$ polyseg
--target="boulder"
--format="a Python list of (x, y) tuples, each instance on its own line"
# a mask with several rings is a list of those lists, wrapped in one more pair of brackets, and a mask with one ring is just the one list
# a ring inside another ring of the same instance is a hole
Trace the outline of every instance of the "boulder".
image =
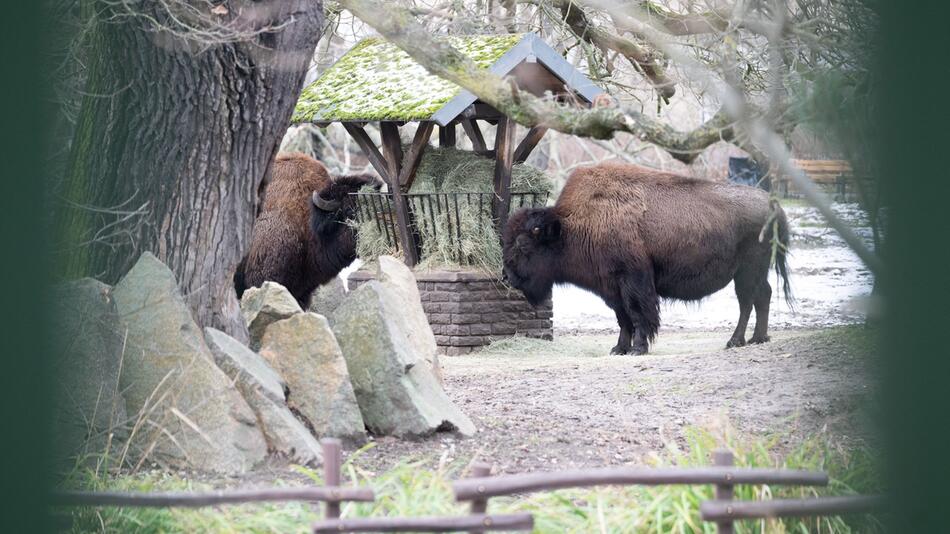
[(327, 317), (331, 316), (333, 312), (345, 298), (346, 294), (343, 280), (338, 276), (316, 289), (311, 296), (311, 302), (308, 308), (308, 311)]
[(57, 435), (57, 458), (65, 458), (113, 453), (122, 439), (128, 436), (126, 405), (119, 386), (123, 344), (123, 335), (110, 286), (90, 278), (84, 278), (55, 286), (52, 291), (52, 318), (54, 369), (56, 381), (55, 424)]
[(469, 418), (459, 410), (447, 396), (426, 360), (416, 353), (410, 332), (405, 331), (407, 322), (401, 318), (407, 307), (406, 301), (390, 287), (378, 281), (369, 281), (350, 293), (334, 314), (333, 329), (347, 362), (353, 385), (367, 428), (375, 433), (407, 437), (425, 436), (437, 430), (454, 430), (466, 435), (474, 434), (475, 428)]
[(115, 287), (113, 293), (117, 311), (127, 333), (126, 350), (120, 382), (132, 417), (148, 417), (132, 432), (132, 450), (157, 462), (175, 467), (187, 467), (221, 473), (239, 473), (249, 470), (265, 458), (267, 452), (266, 443), (254, 413), (223, 371), (216, 366), (202, 334), (183, 299), (173, 273), (153, 255), (146, 252)]
[(216, 363), (231, 379), (256, 415), (270, 451), (300, 464), (319, 464), (322, 456), (320, 445), (304, 424), (295, 417), (286, 404), (286, 384), (264, 359), (227, 334), (212, 328), (204, 328), (205, 338)]
[(362, 440), (365, 436), (365, 428), (351, 383), (346, 361), (327, 321), (323, 316), (307, 312), (270, 324), (263, 335), (260, 353), (285, 381), (288, 387), (287, 404), (317, 437), (333, 437), (352, 440)]
[(423, 307), (416, 280), (412, 272), (404, 262), (390, 256), (382, 256), (378, 258), (377, 274), (376, 279), (397, 296), (403, 302), (403, 312), (394, 319), (402, 322), (400, 329), (406, 333), (408, 343), (415, 354), (427, 362), (440, 384), (443, 382), (441, 367), (438, 358), (438, 349), (434, 335)]
[(303, 312), (296, 300), (285, 287), (275, 282), (267, 281), (258, 288), (250, 288), (245, 291), (240, 302), (242, 314), (248, 327), (251, 349), (256, 350), (260, 348), (261, 339), (266, 329), (271, 323), (282, 320)]

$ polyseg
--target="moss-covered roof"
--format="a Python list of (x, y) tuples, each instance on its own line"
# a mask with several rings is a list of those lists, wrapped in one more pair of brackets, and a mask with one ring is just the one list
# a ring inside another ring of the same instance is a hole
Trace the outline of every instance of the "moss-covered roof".
[[(293, 122), (339, 121), (352, 120), (426, 120), (461, 92), (461, 87), (431, 74), (399, 48), (381, 37), (363, 39), (322, 74), (320, 78), (304, 89), (294, 111)], [(480, 68), (488, 68), (524, 38), (524, 34), (505, 35), (454, 36), (446, 38), (453, 47), (470, 57)]]

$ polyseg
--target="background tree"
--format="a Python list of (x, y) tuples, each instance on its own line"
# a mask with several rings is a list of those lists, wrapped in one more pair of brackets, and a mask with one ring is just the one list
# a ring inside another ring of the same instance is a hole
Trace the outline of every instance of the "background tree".
[(244, 341), (247, 336), (230, 279), (249, 242), (259, 187), (284, 133), (323, 27), (323, 5), (319, 0), (228, 0), (160, 0), (145, 2), (90, 0), (74, 5), (72, 12), (80, 22), (84, 88), (61, 184), (55, 186), (60, 275), (92, 276), (113, 284), (145, 250), (153, 252), (174, 271), (199, 324), (218, 327)]

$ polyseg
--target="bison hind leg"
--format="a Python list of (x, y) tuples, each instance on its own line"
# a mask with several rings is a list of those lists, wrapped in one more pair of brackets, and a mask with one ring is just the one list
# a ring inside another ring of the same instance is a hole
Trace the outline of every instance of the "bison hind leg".
[(756, 322), (753, 335), (748, 342), (756, 344), (768, 342), (770, 339), (767, 333), (768, 327), (768, 319), (770, 303), (772, 292), (770, 286), (766, 279), (760, 286), (755, 298), (754, 304), (756, 315)]

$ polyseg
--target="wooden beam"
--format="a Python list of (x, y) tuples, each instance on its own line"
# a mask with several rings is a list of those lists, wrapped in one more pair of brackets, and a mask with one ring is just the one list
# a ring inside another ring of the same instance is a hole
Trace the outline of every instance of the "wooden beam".
[(393, 181), (389, 171), (389, 166), (385, 159), (363, 128), (363, 126), (348, 122), (342, 122), (343, 126), (350, 135), (356, 142), (363, 152), (367, 157), (374, 168), (380, 175), (387, 184), (392, 184)]
[(478, 152), (487, 150), (484, 138), (479, 127), (474, 119), (464, 119), (460, 121), (464, 130), (472, 142), (474, 151)]
[(515, 163), (524, 163), (532, 151), (544, 136), (548, 128), (540, 126), (536, 126), (531, 128), (519, 144), (515, 150), (513, 158)]
[(494, 212), (499, 236), (506, 225), (511, 196), (511, 172), (513, 161), (514, 144), (513, 139), (516, 123), (503, 115), (499, 120), (496, 132), (495, 147), (496, 159), (494, 177)]
[(394, 179), (389, 183), (394, 186), (400, 183), (396, 179), (399, 175), (402, 164), (403, 156), (401, 141), (398, 126), (392, 122), (381, 122), (380, 127), (382, 146), (382, 154), (386, 162), (390, 177)]
[(391, 178), (388, 183), (392, 194), (400, 243), (403, 253), (405, 262), (411, 267), (417, 264), (419, 259), (419, 253), (415, 237), (412, 231), (413, 223), (412, 218), (400, 179), (403, 162), (403, 155), (398, 126), (391, 122), (381, 122), (380, 127), (383, 151)]
[[(411, 187), (413, 182), (424, 152), (428, 143), (435, 124), (431, 121), (422, 121), (419, 125), (409, 150), (402, 162), (402, 167), (399, 173), (399, 182), (400, 186), (404, 191), (408, 192)], [(454, 136), (454, 126), (453, 128), (453, 138)]]
[(439, 126), (439, 147), (456, 147), (456, 124), (453, 122), (446, 126)]

